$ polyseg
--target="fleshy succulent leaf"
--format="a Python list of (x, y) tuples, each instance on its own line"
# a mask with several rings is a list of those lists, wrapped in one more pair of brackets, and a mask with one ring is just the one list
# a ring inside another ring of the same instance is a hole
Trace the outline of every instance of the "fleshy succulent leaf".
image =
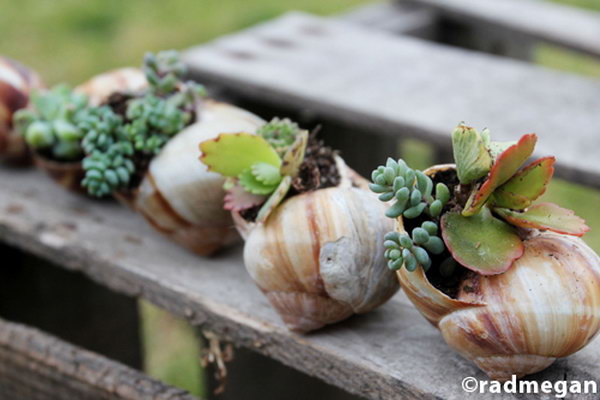
[(238, 133), (234, 134), (220, 134), (217, 138), (205, 141), (200, 144), (200, 149), (202, 153), (200, 160), (211, 170), (228, 177), (236, 177), (249, 170), (255, 164), (261, 162), (280, 168), (281, 164), (281, 160), (276, 152), (264, 138), (247, 133)]
[(452, 142), (458, 177), (462, 184), (469, 184), (487, 175), (492, 166), (492, 159), (486, 147), (483, 139), (481, 135), (476, 129), (463, 125), (459, 125), (452, 134)]
[(441, 220), (442, 236), (447, 247), (455, 260), (467, 268), (483, 275), (492, 275), (502, 273), (509, 269), (515, 260), (522, 256), (524, 249), (522, 241), (511, 226), (493, 216), (488, 207), (483, 207), (478, 213), (470, 217), (466, 217), (457, 212), (445, 213)]
[(267, 163), (259, 162), (260, 163), (253, 164), (251, 168), (253, 174), (257, 180), (266, 185), (272, 186), (276, 185), (280, 182), (281, 176), (279, 168)]
[(517, 143), (509, 147), (503, 152), (498, 157), (494, 163), (488, 177), (484, 183), (476, 190), (472, 194), (469, 198), (462, 213), (465, 216), (470, 216), (476, 214), (490, 197), (494, 190), (509, 180), (518, 170), (521, 166), (532, 154), (538, 137), (534, 134), (526, 134)]
[(510, 180), (495, 190), (493, 196), (493, 204), (497, 206), (517, 210), (523, 209), (527, 207), (544, 193), (549, 182), (554, 172), (553, 166), (555, 162), (555, 157), (544, 157), (533, 162), (514, 175)]
[(297, 176), (300, 166), (304, 160), (304, 157), (309, 135), (308, 131), (302, 130), (297, 133), (295, 141), (289, 147), (283, 157), (281, 168), (281, 175), (288, 175), (293, 177)]
[(262, 223), (266, 221), (266, 220), (273, 211), (283, 200), (287, 194), (291, 186), (292, 181), (292, 177), (288, 175), (284, 176), (279, 185), (260, 209), (256, 219), (256, 223)]
[(552, 203), (541, 203), (532, 206), (522, 212), (519, 212), (503, 208), (497, 208), (494, 211), (504, 218), (508, 223), (519, 227), (553, 231), (559, 233), (577, 236), (581, 236), (590, 230), (583, 219), (579, 217), (571, 210), (566, 209)]
[(266, 184), (257, 179), (253, 173), (251, 168), (249, 168), (244, 171), (238, 176), (239, 182), (242, 187), (249, 192), (253, 194), (260, 195), (268, 195), (274, 191), (277, 187), (277, 184)]
[(244, 189), (240, 184), (236, 184), (229, 188), (226, 192), (224, 199), (224, 209), (232, 211), (239, 212), (251, 208), (260, 204), (264, 202), (267, 196), (261, 195), (257, 195), (250, 193)]
[(490, 141), (487, 145), (489, 151), (491, 155), (493, 160), (496, 160), (500, 154), (501, 154), (505, 151), (510, 147), (518, 143), (516, 142), (518, 141), (497, 142), (499, 141)]

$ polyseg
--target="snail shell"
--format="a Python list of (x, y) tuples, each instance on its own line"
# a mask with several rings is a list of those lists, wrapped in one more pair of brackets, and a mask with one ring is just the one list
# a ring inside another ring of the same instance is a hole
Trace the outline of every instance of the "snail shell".
[(22, 136), (14, 132), (12, 121), (13, 114), (18, 110), (27, 106), (29, 102), (30, 93), (34, 89), (44, 87), (38, 75), (30, 69), (11, 59), (0, 56), (0, 157), (9, 161), (25, 163), (29, 158), (26, 144)]
[(237, 242), (239, 238), (229, 212), (223, 209), (223, 199), (225, 194), (223, 189), (224, 179), (217, 173), (209, 172), (206, 166), (198, 161), (200, 154), (198, 143), (214, 138), (220, 133), (253, 132), (265, 123), (262, 119), (246, 111), (228, 104), (208, 100), (204, 100), (198, 112), (197, 121), (172, 138), (150, 163), (148, 171), (139, 186), (126, 201), (133, 208), (142, 214), (152, 226), (178, 243), (198, 254), (209, 255), (222, 247)]
[[(369, 192), (354, 186), (346, 177), (339, 186), (314, 191), (291, 197), (278, 206), (265, 223), (249, 226), (238, 226), (247, 236), (244, 252), (244, 261), (248, 272), (276, 310), (291, 331), (307, 332), (344, 319), (355, 313), (368, 312), (388, 300), (399, 288), (393, 273), (387, 267), (383, 254), (383, 236), (393, 228), (393, 221), (384, 217), (386, 206)], [(353, 176), (353, 172), (338, 158), (338, 168), (343, 176)]]
[(109, 96), (115, 93), (135, 93), (145, 89), (148, 85), (144, 74), (141, 69), (130, 67), (126, 67), (109, 71), (95, 76), (77, 87), (75, 90), (88, 96), (90, 104), (96, 106), (105, 102)]
[[(473, 362), (492, 379), (507, 380), (513, 375), (520, 377), (543, 370), (558, 358), (567, 356), (583, 348), (597, 333), (600, 328), (600, 258), (580, 238), (548, 232), (532, 232), (524, 242), (525, 252), (506, 273), (490, 276), (471, 274), (461, 283), (456, 299), (451, 298), (431, 285), (422, 269), (410, 273), (404, 268), (398, 271), (399, 280), (407, 296), (420, 312), (435, 326), (439, 329), (448, 345)], [(404, 233), (402, 221), (398, 219), (396, 229)], [(433, 173), (438, 167), (425, 172)]]

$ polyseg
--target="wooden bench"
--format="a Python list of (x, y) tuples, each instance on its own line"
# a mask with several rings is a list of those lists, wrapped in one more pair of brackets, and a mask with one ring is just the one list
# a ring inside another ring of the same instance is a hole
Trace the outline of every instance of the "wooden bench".
[(171, 387), (123, 365), (72, 345), (32, 328), (0, 319), (0, 398), (10, 400), (14, 399), (41, 400), (158, 400), (193, 400), (197, 398), (182, 390)]
[(185, 55), (196, 79), (222, 88), (241, 99), (289, 112), (302, 109), (314, 120), (331, 122), (369, 133), (372, 147), (360, 149), (368, 157), (373, 154), (382, 155), (375, 148), (378, 136), (387, 135), (396, 138), (420, 138), (444, 150), (450, 147), (449, 135), (455, 125), (462, 120), (480, 128), (489, 127), (496, 139), (507, 140), (526, 132), (537, 132), (541, 139), (537, 149), (538, 154), (556, 154), (558, 162), (557, 175), (591, 186), (600, 187), (600, 165), (596, 161), (596, 151), (600, 146), (598, 101), (600, 97), (600, 82), (542, 68), (509, 59), (449, 47), (408, 37), (394, 35), (338, 21), (297, 13), (292, 13), (273, 21), (192, 49)]
[[(439, 23), (456, 12), (426, 0), (418, 4), (378, 5), (329, 19), (294, 13), (187, 51), (186, 58), (195, 78), (210, 85), (214, 93), (262, 114), (294, 117), (307, 126), (321, 124), (327, 141), (343, 150), (345, 158), (364, 173), (395, 151), (397, 142), (411, 137), (426, 141), (437, 147), (440, 161), (447, 161), (450, 129), (461, 119), (480, 127), (487, 125), (500, 140), (534, 130), (541, 136), (539, 154), (556, 154), (559, 160), (558, 174), (581, 183), (600, 188), (600, 170), (594, 151), (600, 147), (599, 125), (600, 82), (540, 68), (523, 62), (437, 44)], [(85, 276), (97, 284), (127, 298), (143, 298), (186, 320), (200, 330), (264, 356), (261, 362), (272, 360), (367, 399), (432, 399), (485, 398), (478, 394), (469, 396), (461, 390), (461, 380), (469, 375), (484, 380), (483, 373), (448, 348), (439, 334), (418, 313), (401, 292), (377, 311), (353, 318), (309, 335), (290, 334), (244, 270), (239, 246), (210, 259), (193, 256), (152, 231), (141, 218), (113, 202), (91, 200), (62, 191), (38, 171), (0, 168), (0, 242), (51, 262), (55, 265)], [(14, 374), (35, 374), (35, 382), (17, 389), (38, 388), (40, 399), (46, 399), (44, 390), (68, 378), (75, 383), (60, 390), (84, 398), (84, 394), (106, 392), (106, 382), (137, 382), (127, 387), (131, 397), (118, 397), (118, 391), (107, 392), (105, 398), (160, 398), (189, 398), (121, 364), (93, 355), (35, 330), (0, 320), (0, 391), (17, 390), (2, 368)], [(282, 384), (269, 363), (236, 369), (234, 360), (228, 388), (222, 398), (281, 398), (281, 394), (269, 388)], [(538, 380), (600, 380), (600, 342), (596, 341), (580, 352), (529, 378)], [(104, 298), (93, 303), (109, 304), (110, 320), (130, 321), (136, 304), (126, 301), (110, 303)], [(316, 381), (299, 381), (296, 375), (291, 393), (305, 391), (312, 398), (352, 398), (338, 393), (327, 396), (309, 391)], [(107, 342), (96, 345), (99, 353), (107, 354), (122, 341), (132, 348), (140, 344), (113, 333)], [(245, 373), (262, 388), (235, 387), (236, 380)], [(97, 314), (97, 304), (78, 310), (78, 318)], [(139, 368), (139, 354), (123, 356), (123, 362)], [(53, 370), (61, 360), (67, 365), (76, 361), (82, 368)], [(108, 381), (86, 373), (106, 368)], [(122, 326), (122, 335), (136, 331), (136, 324)], [(13, 292), (29, 289), (26, 278)], [(44, 265), (33, 274), (49, 273)], [(0, 269), (0, 288), (7, 271)], [(52, 359), (66, 354), (75, 358)], [(446, 5), (467, 4), (456, 0)]]

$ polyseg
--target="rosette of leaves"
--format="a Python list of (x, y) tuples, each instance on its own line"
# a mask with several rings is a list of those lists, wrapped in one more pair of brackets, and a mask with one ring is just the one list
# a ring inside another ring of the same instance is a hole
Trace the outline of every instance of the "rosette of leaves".
[(81, 159), (83, 153), (80, 143), (83, 133), (78, 127), (75, 121), (78, 114), (87, 106), (87, 99), (83, 94), (74, 93), (67, 85), (59, 85), (46, 92), (35, 91), (31, 97), (32, 108), (19, 110), (14, 116), (14, 122), (17, 129), (24, 137), (27, 143), (39, 153), (58, 161), (75, 161)]
[[(410, 170), (403, 161), (388, 160), (387, 166), (382, 166), (373, 172), (371, 190), (380, 194), (380, 200), (394, 202), (387, 213), (387, 217), (396, 218), (401, 215), (408, 220), (418, 218), (422, 225), (414, 228), (411, 235), (393, 232), (387, 235), (385, 244), (389, 267), (396, 270), (403, 266), (412, 271), (420, 264), (426, 271), (431, 265), (431, 256), (441, 254), (446, 250), (452, 255), (440, 263), (442, 275), (451, 274), (456, 262), (468, 269), (484, 275), (492, 275), (504, 272), (523, 254), (524, 248), (520, 234), (520, 229), (548, 230), (563, 234), (581, 236), (589, 230), (584, 221), (571, 211), (550, 203), (533, 204), (545, 191), (554, 171), (554, 157), (544, 157), (526, 164), (533, 153), (537, 139), (535, 134), (524, 135), (518, 142), (492, 142), (488, 129), (480, 132), (473, 128), (460, 124), (453, 133), (452, 140), (458, 183), (451, 191), (440, 182), (436, 186), (435, 199), (431, 195), (433, 183), (423, 172)], [(438, 200), (442, 206), (433, 205)], [(443, 240), (439, 240), (439, 232)]]
[(261, 205), (256, 221), (263, 222), (274, 209), (285, 197), (291, 187), (292, 179), (296, 177), (303, 161), (308, 138), (308, 131), (299, 129), (297, 125), (288, 120), (275, 119), (259, 129), (256, 135), (246, 133), (220, 134), (217, 138), (200, 143), (200, 149), (202, 153), (201, 160), (210, 170), (218, 173), (227, 178), (225, 185), (227, 193), (225, 200), (225, 209), (240, 212)]

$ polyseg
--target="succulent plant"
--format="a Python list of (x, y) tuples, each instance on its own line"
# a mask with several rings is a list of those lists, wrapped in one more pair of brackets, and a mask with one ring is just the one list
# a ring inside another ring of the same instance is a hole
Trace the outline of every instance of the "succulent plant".
[(86, 176), (82, 183), (91, 195), (100, 197), (128, 187), (137, 168), (146, 163), (139, 160), (148, 160), (159, 153), (171, 138), (193, 122), (200, 96), (206, 95), (202, 85), (182, 81), (186, 70), (176, 51), (166, 51), (156, 54), (146, 54), (143, 69), (149, 84), (144, 93), (139, 96), (127, 100), (124, 114), (120, 115), (108, 106), (91, 107), (83, 111), (78, 119), (78, 126), (85, 134), (82, 144), (87, 156), (83, 164)]
[(84, 155), (80, 143), (83, 133), (78, 127), (76, 121), (79, 115), (85, 108), (87, 104), (87, 98), (83, 95), (75, 93), (67, 86), (59, 85), (48, 91), (42, 92), (34, 91), (31, 96), (31, 108), (18, 110), (14, 115), (13, 120), (17, 130), (23, 135), (27, 143), (39, 152), (59, 161), (77, 161)]
[(419, 225), (413, 229), (412, 236), (391, 232), (386, 238), (385, 246), (389, 269), (397, 270), (404, 265), (408, 271), (414, 271), (419, 264), (426, 270), (431, 266), (431, 255), (441, 255), (446, 248), (451, 256), (439, 264), (446, 274), (455, 266), (453, 260), (465, 267), (484, 275), (492, 275), (504, 272), (523, 254), (524, 248), (517, 228), (548, 230), (570, 235), (581, 236), (589, 229), (582, 220), (572, 212), (550, 203), (532, 204), (544, 191), (553, 174), (554, 157), (541, 158), (523, 167), (528, 158), (532, 155), (537, 138), (535, 134), (524, 135), (518, 142), (502, 143), (491, 141), (488, 129), (481, 132), (461, 124), (453, 131), (452, 138), (458, 184), (451, 190), (441, 181), (434, 186), (432, 179), (423, 172), (409, 168), (403, 160), (388, 159), (387, 163), (373, 171), (370, 189), (378, 194), (381, 201), (393, 203), (386, 213), (389, 218), (403, 217), (408, 220), (416, 220)]
[[(441, 331), (444, 341), (462, 356), (474, 363), (492, 379), (503, 380), (535, 373), (549, 366), (558, 358), (566, 357), (587, 345), (597, 334), (600, 328), (600, 258), (580, 237), (590, 228), (571, 211), (550, 203), (534, 203), (543, 193), (553, 174), (554, 157), (545, 157), (526, 164), (533, 152), (537, 138), (534, 134), (524, 135), (518, 142), (500, 143), (491, 141), (487, 129), (481, 132), (461, 124), (452, 134), (455, 164), (432, 166), (423, 172), (435, 182), (446, 182), (450, 190), (450, 198), (438, 218), (424, 212), (416, 219), (396, 218), (394, 231), (385, 236), (385, 253), (408, 298), (426, 319)], [(427, 246), (436, 233), (439, 226), (444, 247), (432, 249)]]
[(296, 124), (288, 120), (274, 119), (257, 130), (256, 135), (246, 133), (224, 134), (199, 144), (202, 152), (201, 160), (208, 168), (228, 178), (224, 187), (228, 191), (225, 204), (226, 209), (239, 212), (264, 203), (258, 214), (257, 221), (264, 221), (270, 213), (283, 199), (291, 186), (292, 179), (297, 175), (303, 159), (308, 139), (308, 132), (300, 129)]
[(384, 245), (386, 249), (385, 256), (389, 260), (388, 267), (393, 270), (398, 270), (404, 264), (408, 270), (415, 270), (418, 262), (426, 270), (431, 266), (431, 259), (429, 253), (440, 254), (444, 251), (444, 244), (438, 235), (439, 229), (439, 218), (450, 197), (450, 191), (444, 183), (435, 184), (435, 194), (433, 181), (421, 171), (412, 169), (402, 160), (395, 161), (389, 157), (385, 166), (379, 166), (371, 175), (373, 183), (369, 184), (369, 188), (374, 192), (379, 194), (379, 199), (384, 202), (393, 201), (392, 205), (385, 213), (387, 217), (395, 219), (400, 216), (409, 219), (428, 218), (420, 227), (416, 227), (412, 233), (412, 237), (391, 232), (386, 236)]

